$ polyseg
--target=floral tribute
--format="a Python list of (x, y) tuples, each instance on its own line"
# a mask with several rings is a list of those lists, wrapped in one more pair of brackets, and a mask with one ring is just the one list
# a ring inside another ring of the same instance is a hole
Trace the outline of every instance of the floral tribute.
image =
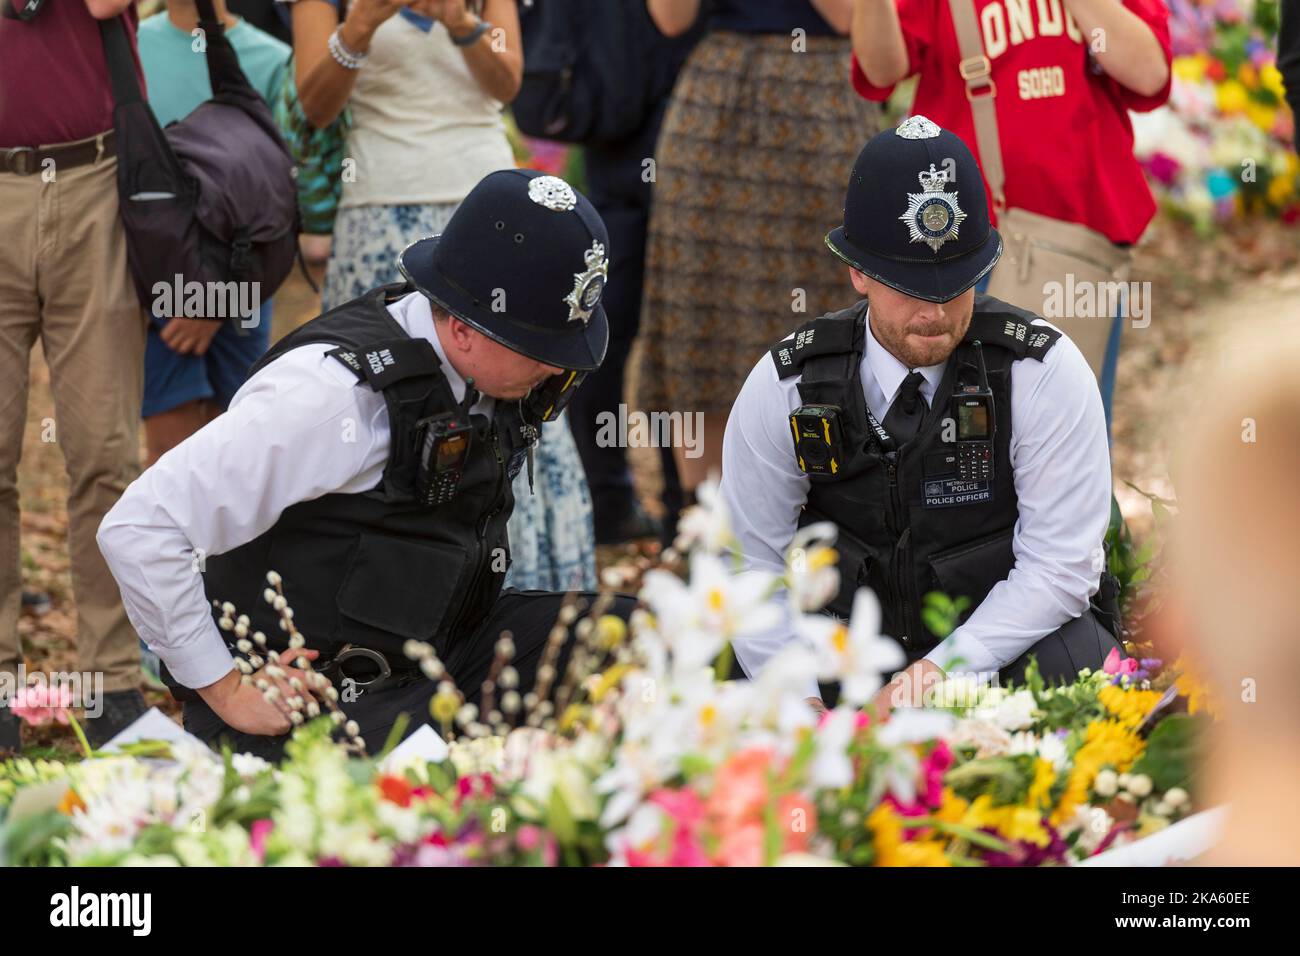
[(1170, 209), (1207, 232), (1220, 223), (1247, 215), (1270, 215), (1292, 225), (1300, 220), (1300, 161), (1293, 150), (1294, 117), (1286, 102), (1282, 78), (1275, 61), (1279, 5), (1275, 0), (1169, 0), (1174, 61), (1169, 108), (1136, 117), (1137, 153), (1160, 199)]
[[(646, 574), (631, 624), (596, 609), (580, 620), (576, 605), (561, 612), (533, 688), (520, 689), (508, 635), (498, 641), (496, 665), (477, 705), (468, 703), (430, 647), (412, 641), (407, 650), (434, 683), (429, 715), (450, 748), (439, 762), (388, 754), (365, 758), (333, 696), (308, 693), (318, 684), (308, 662), (288, 660), (300, 640), (279, 578), (272, 571), (266, 596), (284, 620), (291, 650), (276, 656), (233, 607), (222, 607), (246, 680), (271, 692), (266, 669), (298, 667), (302, 695), (277, 696), (297, 725), (280, 764), (182, 741), (71, 761), (13, 759), (0, 765), (0, 858), (9, 864), (422, 866), (495, 865), (751, 866), (765, 865), (990, 866), (1067, 865), (1167, 827), (1198, 808), (1191, 761), (1206, 704), (1187, 676), (1152, 659), (1113, 659), (1067, 686), (1047, 687), (1031, 668), (1023, 687), (989, 687), (954, 673), (928, 690), (926, 706), (876, 714), (864, 710), (886, 674), (903, 663), (897, 643), (879, 634), (880, 608), (870, 591), (859, 591), (847, 623), (817, 612), (838, 588), (832, 525), (806, 527), (792, 545), (783, 572), (739, 569), (725, 507), (707, 487), (664, 566)], [(783, 623), (802, 635), (752, 681), (730, 681), (733, 643)], [(840, 683), (838, 706), (819, 714), (805, 699), (812, 681)], [(56, 696), (28, 705), (28, 719), (64, 719)], [(571, 626), (577, 643), (564, 668), (558, 652)]]

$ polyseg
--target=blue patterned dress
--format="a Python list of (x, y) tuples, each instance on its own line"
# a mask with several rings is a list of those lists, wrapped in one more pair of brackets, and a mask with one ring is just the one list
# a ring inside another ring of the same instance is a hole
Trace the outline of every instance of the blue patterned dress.
[[(590, 495), (582, 465), (565, 417), (544, 426), (535, 455), (532, 494), (525, 467), (514, 481), (516, 504), (509, 525), (512, 564), (505, 586), (528, 590), (593, 590), (596, 586), (594, 530)], [(322, 298), (322, 312), (359, 296), (374, 287), (402, 279), (396, 267), (397, 255), (413, 241), (442, 233), (457, 204), (420, 204), (416, 205), (372, 205), (340, 208), (335, 222), (332, 248)]]

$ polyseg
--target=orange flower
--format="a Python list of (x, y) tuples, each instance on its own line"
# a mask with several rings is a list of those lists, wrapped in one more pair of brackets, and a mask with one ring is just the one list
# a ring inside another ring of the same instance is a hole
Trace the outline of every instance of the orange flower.
[(769, 794), (768, 780), (771, 767), (772, 753), (765, 748), (753, 747), (734, 753), (718, 768), (713, 789), (706, 802), (706, 813), (713, 829), (723, 834), (753, 822), (762, 820)]

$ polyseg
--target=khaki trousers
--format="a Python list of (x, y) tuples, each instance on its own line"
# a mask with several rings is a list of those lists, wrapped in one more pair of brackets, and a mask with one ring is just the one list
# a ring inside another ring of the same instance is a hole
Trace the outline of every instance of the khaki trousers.
[(103, 517), (139, 472), (139, 429), (146, 319), (129, 276), (124, 233), (119, 219), (114, 158), (74, 168), (25, 176), (0, 171), (0, 672), (15, 672), (22, 657), (16, 625), (20, 609), (19, 506), (16, 482), (26, 420), (30, 354), (38, 335), (49, 367), (55, 408), (54, 437), (63, 455), (70, 484), (68, 504), (70, 565), (78, 619), (78, 670), (102, 673), (107, 692), (139, 686), (140, 666), (137, 636), (125, 616), (118, 588), (96, 544), (95, 535)]

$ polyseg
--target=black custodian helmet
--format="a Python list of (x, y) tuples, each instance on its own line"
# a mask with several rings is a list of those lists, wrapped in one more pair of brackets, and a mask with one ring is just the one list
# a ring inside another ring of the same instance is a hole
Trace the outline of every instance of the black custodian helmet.
[(861, 272), (909, 296), (934, 302), (947, 302), (973, 286), (994, 267), (1002, 252), (1002, 238), (991, 225), (982, 174), (972, 153), (959, 136), (918, 115), (870, 139), (854, 164), (845, 201), (843, 225), (826, 235), (826, 243), (838, 257)]
[(398, 265), (403, 276), (436, 305), (513, 351), (562, 369), (586, 371), (599, 367), (608, 346), (609, 328), (601, 300), (609, 270), (609, 238), (604, 222), (589, 201), (561, 179), (532, 170), (514, 169), (491, 173), (479, 182), (459, 206), (441, 235), (415, 242), (400, 253)]

